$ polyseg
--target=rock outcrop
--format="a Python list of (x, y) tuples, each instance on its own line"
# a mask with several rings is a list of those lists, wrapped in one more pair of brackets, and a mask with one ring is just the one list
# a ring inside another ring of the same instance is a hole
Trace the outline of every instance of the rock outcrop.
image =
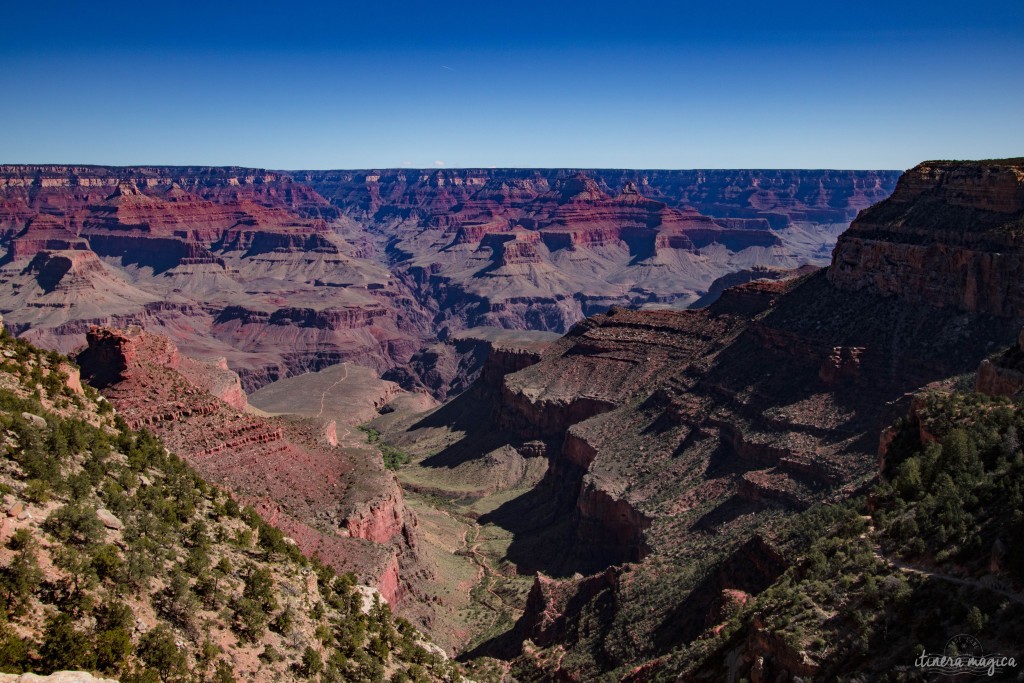
[(0, 673), (0, 683), (117, 683), (116, 679), (98, 678), (87, 672), (77, 671), (60, 671), (46, 675), (42, 675), (33, 673), (15, 674)]
[(618, 587), (619, 573), (614, 568), (593, 576), (569, 581), (557, 581), (538, 573), (528, 596), (523, 617), (517, 626), (523, 639), (529, 639), (539, 646), (544, 647), (553, 645), (564, 639), (568, 627), (574, 618), (579, 616), (579, 608), (602, 593), (614, 591)]
[(996, 358), (983, 360), (978, 368), (974, 391), (992, 396), (1016, 396), (1024, 387), (1024, 330), (1022, 330), (1015, 345)]
[(986, 162), (925, 162), (904, 174), (891, 198), (865, 211), (837, 243), (829, 278), (834, 285), (845, 290), (868, 290), (912, 302), (1008, 317), (1024, 316), (1024, 212), (1024, 159)]
[(328, 446), (314, 423), (258, 417), (245, 411), (247, 404), (236, 375), (219, 363), (204, 363), (184, 356), (170, 340), (138, 329), (124, 330), (95, 328), (88, 333), (89, 347), (76, 357), (86, 378), (96, 382), (131, 428), (147, 427), (207, 479), (225, 486), (259, 510), (264, 517), (294, 540), (304, 552), (314, 554), (340, 571), (355, 571), (362, 581), (378, 588), (391, 604), (399, 605), (405, 591), (399, 565), (415, 560), (415, 518), (405, 505), (395, 477), (385, 469), (378, 453), (346, 443), (344, 448)]
[(410, 391), (426, 392), (440, 400), (457, 395), (474, 384), (479, 377), (481, 385), (493, 391), (500, 391), (501, 381), (505, 375), (522, 369), (539, 361), (542, 350), (560, 337), (556, 334), (541, 331), (508, 330), (501, 328), (480, 327), (458, 332), (452, 335), (443, 343), (433, 344), (417, 352), (407, 365), (387, 372), (385, 378), (394, 380)]

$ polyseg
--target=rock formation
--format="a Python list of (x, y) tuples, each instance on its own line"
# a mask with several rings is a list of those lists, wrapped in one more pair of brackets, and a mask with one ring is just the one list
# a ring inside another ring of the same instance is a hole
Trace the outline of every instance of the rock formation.
[(245, 412), (247, 401), (236, 375), (220, 363), (205, 363), (184, 356), (170, 340), (135, 328), (127, 330), (94, 328), (87, 334), (88, 346), (77, 358), (85, 378), (99, 386), (131, 428), (146, 428), (161, 436), (172, 449), (209, 480), (228, 487), (296, 542), (304, 552), (314, 554), (340, 571), (354, 571), (364, 581), (378, 588), (390, 603), (399, 604), (404, 594), (399, 565), (415, 560), (415, 517), (407, 510), (394, 476), (384, 468), (378, 453), (350, 442), (340, 449), (325, 444), (315, 425), (286, 419), (263, 418)]
[(81, 346), (90, 324), (157, 328), (192, 355), (209, 359), (225, 358), (250, 390), (275, 379), (352, 360), (381, 371), (408, 359), (428, 334), (427, 322), (405, 290), (382, 265), (366, 258), (374, 252), (365, 238), (340, 235), (349, 224), (314, 190), (281, 174), (249, 169), (60, 167), (7, 167), (0, 168), (0, 234), (10, 238), (7, 256), (0, 268), (4, 310), (9, 311), (12, 330), (44, 345), (69, 352)]
[(1024, 224), (1024, 159), (987, 162), (926, 162), (906, 172), (890, 200), (866, 210), (838, 242), (829, 276), (833, 285), (846, 290), (866, 289), (885, 295), (895, 295), (904, 300), (1000, 316), (1024, 316), (1024, 242), (1021, 235)]
[[(499, 434), (525, 457), (546, 457), (546, 472), (535, 488), (480, 518), (514, 534), (506, 556), (522, 573), (543, 572), (511, 637), (532, 639), (519, 660), (550, 675), (580, 680), (631, 662), (651, 660), (711, 628), (705, 617), (720, 609), (725, 589), (756, 596), (787, 564), (762, 525), (820, 502), (840, 500), (863, 489), (877, 476), (877, 449), (882, 425), (905, 408), (906, 393), (927, 383), (974, 370), (986, 356), (1016, 340), (1023, 318), (1013, 302), (1019, 277), (1002, 257), (1018, 222), (1024, 177), (1013, 161), (972, 164), (924, 164), (903, 176), (892, 198), (862, 213), (837, 245), (831, 268), (776, 282), (753, 282), (730, 289), (706, 309), (690, 311), (633, 311), (614, 308), (575, 325), (565, 337), (544, 349), (537, 362), (487, 381), (498, 386), (476, 394), (486, 398), (491, 418), (479, 430)], [(451, 403), (419, 424), (434, 426), (443, 414), (467, 430)], [(956, 264), (969, 263), (978, 264), (977, 277), (954, 277)], [(632, 635), (628, 657), (616, 643), (625, 629)], [(532, 647), (552, 647), (568, 656), (546, 658)], [(889, 268), (885, 254), (920, 267)], [(609, 582), (609, 567), (624, 563), (630, 569)], [(974, 237), (972, 216), (980, 216), (987, 227)], [(508, 636), (494, 641), (495, 652), (508, 645)]]
[[(167, 336), (191, 356), (226, 360), (249, 392), (278, 379), (349, 361), (383, 372), (408, 366), (416, 353), (466, 328), (482, 325), (563, 332), (580, 319), (615, 305), (683, 307), (707, 296), (715, 280), (738, 270), (789, 269), (808, 263), (824, 264), (835, 236), (860, 209), (889, 193), (896, 175), (890, 172), (759, 171), (629, 172), (563, 170), (345, 171), (282, 173), (257, 169), (186, 167), (0, 166), (0, 243), (7, 241), (7, 256), (0, 264), (0, 309), (7, 314), (11, 330), (45, 346), (69, 352), (83, 346), (89, 325), (141, 326)], [(441, 397), (443, 381), (436, 377), (424, 385)]]
[(393, 369), (384, 376), (397, 382), (408, 390), (428, 392), (439, 400), (459, 394), (481, 377), (484, 384), (497, 389), (503, 375), (522, 369), (538, 360), (541, 349), (559, 338), (557, 334), (539, 331), (513, 330), (490, 327), (480, 327), (457, 332), (441, 343), (427, 346), (412, 357), (407, 365)]
[(1024, 387), (1024, 330), (1022, 330), (1015, 345), (996, 358), (983, 360), (978, 369), (974, 391), (992, 396), (1016, 396)]
[[(390, 199), (404, 204), (401, 221), (382, 206), (372, 216), (386, 234), (395, 234), (389, 245), (396, 272), (429, 304), (435, 302), (447, 325), (484, 325), (564, 331), (581, 318), (615, 305), (683, 307), (703, 299), (716, 279), (742, 269), (784, 269), (826, 262), (835, 225), (843, 228), (856, 210), (868, 205), (863, 195), (849, 196), (849, 204), (835, 203), (831, 209), (816, 214), (813, 228), (802, 214), (766, 216), (782, 204), (777, 200), (752, 203), (760, 208), (734, 206), (734, 212), (721, 211), (720, 203), (709, 204), (721, 218), (701, 214), (691, 203), (665, 194), (680, 187), (655, 187), (646, 175), (635, 180), (616, 178), (600, 171), (543, 173), (538, 171), (463, 177), (442, 172), (430, 179), (449, 193), (449, 201), (438, 204), (425, 200), (418, 183), (405, 175), (374, 174), (368, 183), (391, 183)], [(342, 190), (313, 174), (301, 175), (328, 194)], [(350, 208), (353, 216), (364, 216), (365, 202)], [(690, 179), (698, 188), (709, 181), (703, 177)], [(339, 204), (352, 201), (349, 186)], [(881, 184), (870, 196), (885, 196)], [(404, 182), (405, 195), (393, 197)], [(752, 217), (735, 217), (736, 210)]]

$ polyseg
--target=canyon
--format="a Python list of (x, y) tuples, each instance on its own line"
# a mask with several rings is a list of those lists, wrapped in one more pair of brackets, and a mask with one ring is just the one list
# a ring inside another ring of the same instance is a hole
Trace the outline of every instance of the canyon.
[[(501, 657), (527, 678), (586, 680), (610, 670), (639, 681), (658, 679), (666, 654), (705, 636), (725, 604), (745, 602), (771, 585), (788, 566), (775, 531), (804, 510), (865, 494), (878, 480), (881, 429), (909, 411), (915, 390), (964, 376), (988, 394), (1013, 395), (1021, 389), (1018, 338), (1024, 318), (1016, 306), (1024, 209), (1024, 164), (1008, 160), (976, 163), (928, 162), (904, 173), (892, 197), (861, 213), (837, 243), (830, 266), (777, 281), (759, 280), (724, 290), (716, 301), (702, 310), (634, 310), (616, 306), (575, 325), (560, 339), (532, 349), (495, 347), (475, 385), (431, 414), (411, 416), (383, 415), (373, 423), (389, 441), (415, 453), (413, 469), (399, 476), (456, 500), (475, 499), (465, 512), (485, 508), (477, 523), (505, 530), (511, 539), (501, 559), (514, 565), (517, 576), (536, 576), (514, 626), (475, 646), (469, 656)], [(798, 675), (800, 658), (774, 647), (777, 667)], [(774, 648), (764, 632), (749, 646), (763, 654)]]
[(140, 326), (171, 338), (186, 354), (206, 360), (224, 358), (249, 393), (276, 380), (350, 361), (382, 373), (405, 368), (419, 351), (462, 330), (483, 326), (562, 333), (578, 320), (616, 305), (677, 308), (714, 299), (724, 278), (739, 270), (770, 278), (806, 264), (824, 265), (835, 238), (859, 210), (891, 193), (897, 173), (886, 171), (595, 171), (561, 170), (316, 171), (283, 172), (241, 168), (50, 166), (0, 166), (0, 245), (8, 251), (0, 266), (0, 309), (13, 333), (66, 353), (82, 347), (90, 325)]
[[(0, 266), (0, 307), (10, 331), (47, 348), (76, 353), (88, 380), (101, 389), (131, 427), (149, 428), (205, 477), (232, 490), (288, 535), (304, 551), (376, 588), (396, 608), (439, 634), (454, 622), (453, 636), (439, 639), (454, 652), (472, 635), (462, 600), (428, 592), (430, 583), (446, 571), (446, 560), (418, 542), (417, 521), (395, 479), (355, 425), (374, 418), (385, 405), (401, 414), (428, 409), (478, 382), (500, 393), (501, 378), (539, 359), (538, 353), (583, 317), (619, 305), (660, 308), (709, 303), (731, 282), (792, 277), (800, 267), (824, 263), (835, 238), (858, 211), (892, 192), (895, 172), (783, 171), (618, 172), (579, 170), (492, 170), (279, 172), (244, 168), (45, 166), (0, 166), (0, 242), (8, 251)], [(494, 492), (511, 482), (539, 483), (541, 460), (508, 448), (504, 476), (482, 486)], [(560, 428), (557, 417), (536, 422), (541, 431), (525, 451), (542, 455)], [(626, 508), (617, 541), (639, 545), (631, 524), (644, 522)], [(620, 504), (595, 487), (587, 500), (595, 515)], [(448, 484), (425, 481), (410, 489), (430, 496)], [(566, 410), (581, 416), (594, 407), (578, 400)]]
[[(867, 494), (883, 474), (892, 423), (911, 411), (921, 387), (968, 383), (987, 395), (1014, 396), (1021, 390), (1024, 163), (1014, 161), (925, 162), (899, 177), (889, 172), (484, 170), (271, 172), (242, 169), (3, 167), (0, 219), (9, 253), (0, 268), (3, 316), (15, 333), (52, 348), (75, 351), (85, 380), (99, 388), (130, 427), (151, 429), (205, 477), (237, 493), (304, 551), (366, 583), (468, 662), (487, 662), (522, 679), (588, 680), (603, 674), (638, 681), (672, 676), (672, 656), (718, 634), (729, 615), (754, 602), (794, 566), (779, 531), (807, 512)], [(756, 621), (734, 660), (752, 677), (773, 669), (813, 677), (820, 667)], [(393, 472), (385, 468), (380, 451), (402, 456)]]

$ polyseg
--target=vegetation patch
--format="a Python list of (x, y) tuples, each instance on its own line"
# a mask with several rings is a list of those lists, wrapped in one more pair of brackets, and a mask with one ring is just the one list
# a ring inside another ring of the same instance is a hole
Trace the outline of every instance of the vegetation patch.
[(302, 555), (294, 543), (250, 508), (243, 508), (228, 492), (210, 485), (147, 431), (132, 431), (94, 391), (73, 392), (58, 367), (73, 367), (61, 356), (44, 353), (6, 335), (0, 341), (0, 478), (4, 518), (0, 536), (0, 672), (87, 670), (129, 683), (244, 680), (397, 681), (459, 680), (460, 672), (406, 620), (392, 617), (389, 607), (375, 598), (370, 605), (351, 574), (337, 575), (332, 569)]

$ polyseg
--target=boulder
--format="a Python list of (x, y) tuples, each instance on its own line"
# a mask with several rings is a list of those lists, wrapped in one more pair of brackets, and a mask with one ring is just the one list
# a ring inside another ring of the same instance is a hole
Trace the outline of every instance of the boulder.
[(33, 673), (15, 674), (0, 674), (0, 683), (106, 683), (117, 683), (116, 679), (98, 678), (89, 673), (78, 671), (61, 671), (46, 675), (41, 675)]
[(43, 417), (27, 412), (21, 412), (21, 417), (28, 421), (34, 426), (42, 429), (47, 427), (47, 422)]
[(119, 530), (123, 529), (124, 525), (118, 518), (106, 509), (98, 509), (96, 513), (98, 518), (106, 528), (114, 530)]

